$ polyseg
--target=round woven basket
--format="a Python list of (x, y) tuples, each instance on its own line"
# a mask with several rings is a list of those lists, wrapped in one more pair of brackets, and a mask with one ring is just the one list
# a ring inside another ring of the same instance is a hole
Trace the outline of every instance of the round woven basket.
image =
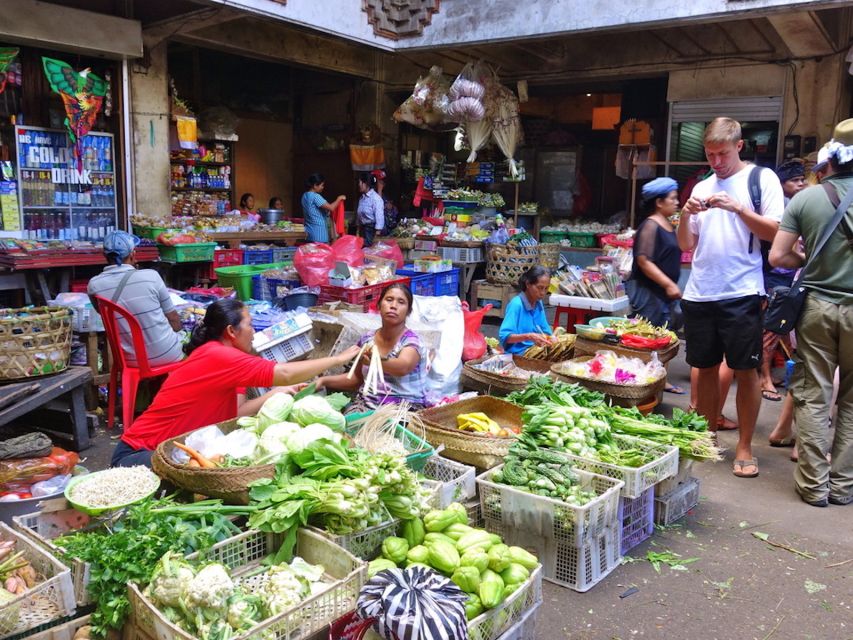
[[(221, 499), (228, 504), (249, 504), (249, 484), (257, 480), (274, 477), (275, 464), (256, 466), (206, 469), (189, 467), (173, 463), (171, 456), (176, 441), (182, 443), (190, 433), (163, 441), (157, 448), (152, 456), (152, 469), (157, 475), (182, 489), (206, 496)], [(223, 433), (228, 433), (238, 427), (235, 419), (217, 425)]]
[(409, 250), (414, 248), (415, 244), (415, 239), (412, 237), (401, 238), (393, 238), (396, 242), (398, 246), (401, 250)]
[(559, 380), (571, 383), (576, 383), (591, 390), (602, 392), (615, 404), (625, 407), (635, 406), (660, 392), (665, 386), (666, 380), (665, 376), (652, 383), (641, 385), (624, 385), (589, 379), (568, 374), (564, 372), (564, 368), (567, 363), (582, 363), (590, 360), (593, 356), (582, 356), (566, 362), (554, 364), (551, 368), (551, 373)]
[(522, 247), (509, 247), (505, 245), (489, 245), (487, 251), (486, 277), (487, 281), (493, 284), (517, 284), (521, 276), (528, 270), (539, 263), (540, 255), (538, 246)]
[(560, 252), (561, 246), (558, 244), (546, 244), (538, 244), (540, 256), (540, 264), (547, 269), (553, 272), (555, 270), (559, 267), (560, 259)]
[(456, 416), (464, 413), (479, 412), (484, 413), (503, 427), (522, 427), (522, 410), (519, 406), (491, 396), (482, 396), (441, 406), (422, 410), (418, 414), (424, 425), (428, 442), (434, 446), (444, 445), (442, 456), (483, 469), (488, 469), (501, 464), (516, 438), (499, 438), (458, 430)]
[[(473, 366), (486, 360), (489, 356), (465, 362), (460, 377), (460, 381), (464, 389), (476, 391), (489, 396), (504, 396), (514, 391), (523, 389), (527, 384), (529, 380), (523, 377), (505, 376), (478, 369)], [(535, 372), (542, 375), (549, 375), (551, 363), (545, 361), (529, 359), (514, 354), (513, 361), (519, 368)]]
[(604, 349), (612, 351), (619, 355), (627, 357), (634, 357), (646, 362), (650, 361), (653, 353), (657, 353), (658, 360), (663, 364), (673, 359), (679, 351), (680, 347), (680, 341), (677, 341), (666, 347), (657, 351), (631, 348), (620, 345), (605, 344), (600, 341), (590, 340), (579, 335), (575, 342), (575, 353), (577, 356), (588, 355), (593, 355), (598, 351)]
[(71, 310), (65, 307), (35, 307), (37, 308), (0, 309), (0, 381), (8, 381), (36, 377), (64, 371), (68, 366), (71, 348), (72, 320)]

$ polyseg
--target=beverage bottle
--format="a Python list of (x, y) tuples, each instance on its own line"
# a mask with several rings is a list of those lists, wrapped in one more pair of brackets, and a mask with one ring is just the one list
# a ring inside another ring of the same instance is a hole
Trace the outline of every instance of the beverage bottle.
[(100, 237), (101, 242), (105, 238), (106, 232), (106, 219), (103, 213), (100, 213), (98, 221), (98, 230)]
[(112, 165), (112, 139), (104, 136), (104, 147), (105, 171), (110, 172), (113, 170)]
[(86, 217), (87, 213), (77, 212), (77, 238), (80, 240), (84, 240), (88, 239), (88, 235), (86, 221)]

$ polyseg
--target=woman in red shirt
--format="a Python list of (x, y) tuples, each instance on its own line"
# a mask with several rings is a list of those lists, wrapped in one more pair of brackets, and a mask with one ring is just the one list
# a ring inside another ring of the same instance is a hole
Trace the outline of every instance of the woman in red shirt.
[[(278, 391), (296, 392), (296, 387), (279, 387), (306, 381), (328, 369), (351, 361), (359, 351), (356, 345), (336, 356), (289, 363), (276, 363), (251, 354), (254, 333), (248, 308), (240, 301), (225, 298), (208, 306), (203, 322), (195, 326), (189, 343), (185, 347), (188, 357), (180, 366), (170, 373), (151, 405), (124, 433), (112, 456), (111, 466), (150, 465), (151, 454), (161, 442), (199, 428), (241, 416), (255, 415), (268, 397)], [(280, 386), (257, 399), (247, 400), (241, 388)]]

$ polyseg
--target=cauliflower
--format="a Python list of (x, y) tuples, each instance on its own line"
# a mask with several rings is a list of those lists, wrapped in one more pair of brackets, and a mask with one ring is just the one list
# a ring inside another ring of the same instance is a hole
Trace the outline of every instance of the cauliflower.
[(234, 630), (245, 630), (250, 628), (266, 617), (264, 614), (264, 602), (259, 596), (253, 595), (248, 595), (238, 590), (231, 598), (228, 603), (227, 622)]
[(195, 576), (194, 569), (184, 561), (182, 557), (172, 552), (167, 552), (158, 562), (153, 572), (151, 581), (146, 591), (155, 602), (165, 607), (179, 607), (181, 603), (181, 598), (187, 586)]
[(185, 603), (188, 610), (199, 608), (217, 610), (224, 612), (228, 601), (234, 591), (235, 586), (226, 568), (220, 564), (210, 564), (200, 570), (188, 584), (185, 591)]
[(267, 575), (268, 579), (263, 586), (262, 596), (269, 610), (270, 615), (277, 615), (300, 603), (309, 592), (308, 586), (286, 565), (279, 565), (271, 568)]

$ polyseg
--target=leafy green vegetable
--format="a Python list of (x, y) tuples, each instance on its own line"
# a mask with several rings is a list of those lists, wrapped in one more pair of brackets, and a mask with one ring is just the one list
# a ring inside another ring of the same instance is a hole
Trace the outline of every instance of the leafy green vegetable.
[(291, 413), (291, 419), (303, 426), (315, 423), (324, 424), (336, 431), (343, 431), (346, 423), (345, 417), (329, 403), (327, 399), (320, 396), (313, 395), (304, 397), (294, 403)]
[(332, 408), (338, 411), (342, 411), (351, 401), (349, 397), (346, 394), (338, 392), (326, 396), (325, 398), (326, 400)]
[(265, 429), (274, 424), (288, 420), (292, 409), (295, 403), (292, 396), (283, 392), (279, 392), (274, 394), (265, 401), (257, 415), (257, 432), (262, 435)]

